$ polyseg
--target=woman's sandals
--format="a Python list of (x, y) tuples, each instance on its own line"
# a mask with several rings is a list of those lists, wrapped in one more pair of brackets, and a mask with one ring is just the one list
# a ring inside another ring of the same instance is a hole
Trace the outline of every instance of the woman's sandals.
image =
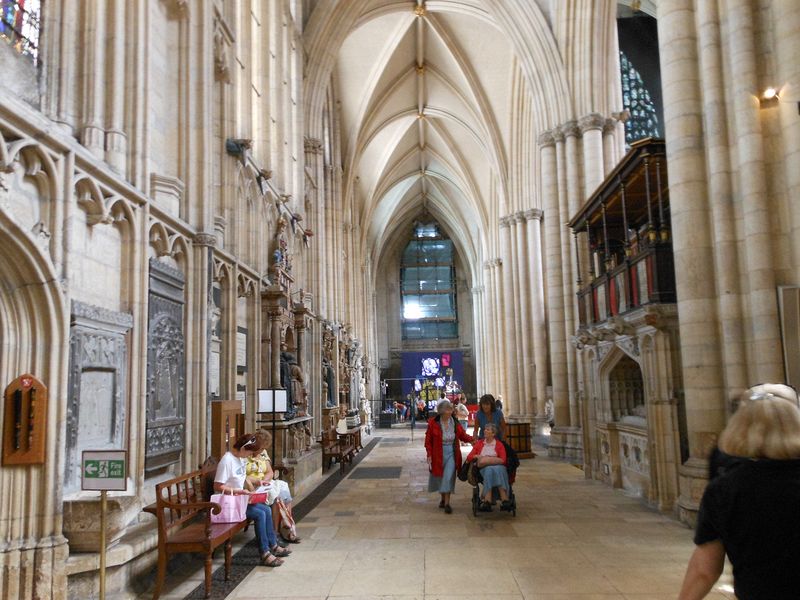
[(261, 557), (263, 565), (270, 567), (278, 567), (285, 563), (284, 561), (276, 556), (269, 552), (265, 552)]
[(284, 548), (276, 544), (276, 545), (271, 548), (270, 551), (274, 556), (279, 557), (287, 557), (293, 552), (287, 548)]

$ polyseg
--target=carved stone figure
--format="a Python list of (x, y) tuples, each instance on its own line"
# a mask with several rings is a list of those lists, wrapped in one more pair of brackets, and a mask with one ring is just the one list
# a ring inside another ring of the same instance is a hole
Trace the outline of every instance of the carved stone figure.
[(292, 354), (283, 350), (280, 355), (280, 381), (281, 385), (287, 392), (287, 411), (284, 416), (285, 419), (290, 419), (295, 416), (295, 412), (291, 370), (291, 364), (297, 362)]
[(306, 451), (310, 450), (312, 442), (312, 432), (310, 426), (306, 423), (303, 428), (305, 435), (305, 447)]
[(294, 404), (295, 413), (304, 416), (307, 411), (307, 393), (305, 387), (305, 379), (301, 368), (295, 358), (294, 362), (289, 363), (291, 381), (292, 397)]

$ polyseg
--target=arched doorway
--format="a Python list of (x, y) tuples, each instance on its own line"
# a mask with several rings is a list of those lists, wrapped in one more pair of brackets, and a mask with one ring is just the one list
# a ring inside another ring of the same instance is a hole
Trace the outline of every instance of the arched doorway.
[[(31, 373), (48, 387), (49, 399), (47, 411), (46, 452), (44, 465), (0, 467), (0, 488), (29, 492), (22, 500), (0, 504), (0, 538), (6, 540), (6, 552), (0, 552), (0, 596), (39, 597), (59, 597), (68, 584), (65, 569), (68, 547), (61, 531), (62, 465), (64, 452), (65, 397), (67, 370), (67, 325), (63, 294), (51, 263), (29, 233), (4, 211), (0, 209), (0, 381), (3, 387), (23, 373)], [(21, 594), (26, 587), (31, 595)]]

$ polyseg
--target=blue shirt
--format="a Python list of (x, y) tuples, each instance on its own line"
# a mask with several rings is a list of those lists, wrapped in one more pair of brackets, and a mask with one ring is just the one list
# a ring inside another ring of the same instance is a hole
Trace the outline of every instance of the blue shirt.
[[(479, 425), (478, 439), (484, 439), (484, 428), (488, 421), (486, 414), (480, 409), (476, 414), (476, 418)], [(497, 428), (496, 438), (502, 439), (502, 435), (500, 425), (503, 418), (502, 412), (498, 410), (494, 410), (492, 414), (492, 421)]]

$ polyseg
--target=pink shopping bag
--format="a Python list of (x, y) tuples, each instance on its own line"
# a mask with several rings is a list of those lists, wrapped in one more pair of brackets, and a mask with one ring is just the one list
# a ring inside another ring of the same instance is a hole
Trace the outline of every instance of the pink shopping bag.
[(210, 501), (220, 505), (221, 509), (218, 514), (211, 513), (211, 523), (235, 523), (240, 522), (246, 519), (246, 513), (249, 497), (246, 495), (233, 495), (232, 492), (228, 495), (224, 494), (212, 494)]

